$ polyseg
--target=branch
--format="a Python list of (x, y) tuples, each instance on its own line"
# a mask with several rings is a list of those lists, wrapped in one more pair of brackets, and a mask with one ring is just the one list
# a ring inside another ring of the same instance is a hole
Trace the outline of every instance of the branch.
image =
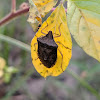
[(13, 19), (18, 17), (19, 16), (26, 14), (29, 10), (29, 6), (28, 8), (17, 10), (16, 12), (12, 12), (6, 16), (1, 20), (0, 21), (0, 26), (1, 26), (7, 23)]
[(15, 45), (22, 49), (28, 51), (26, 52), (30, 52), (30, 46), (18, 40), (12, 38), (4, 35), (2, 34), (0, 34), (0, 41), (3, 41), (13, 45)]
[(16, 10), (16, 0), (12, 0), (12, 5), (11, 12), (15, 12)]
[[(0, 19), (0, 26), (4, 25), (11, 21), (13, 19), (25, 14), (28, 13), (29, 9), (29, 7), (28, 6), (23, 9), (20, 9), (16, 11), (13, 10), (17, 8), (15, 8), (15, 4), (14, 0), (12, 0), (14, 4), (12, 7), (13, 11), (2, 19), (1, 21)], [(55, 9), (56, 8), (52, 8), (51, 11), (54, 11)], [(65, 9), (65, 12), (67, 12), (67, 9)], [(24, 7), (24, 6), (23, 5), (23, 7)]]

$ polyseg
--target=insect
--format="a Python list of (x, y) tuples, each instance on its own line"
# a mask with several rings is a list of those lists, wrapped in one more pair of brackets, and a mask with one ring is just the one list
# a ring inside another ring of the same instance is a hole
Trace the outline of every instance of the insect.
[(38, 46), (38, 56), (42, 63), (48, 68), (54, 67), (52, 66), (55, 64), (57, 57), (57, 50), (58, 46), (55, 42), (53, 38), (53, 36), (52, 31), (49, 31), (47, 35), (39, 38), (37, 38)]

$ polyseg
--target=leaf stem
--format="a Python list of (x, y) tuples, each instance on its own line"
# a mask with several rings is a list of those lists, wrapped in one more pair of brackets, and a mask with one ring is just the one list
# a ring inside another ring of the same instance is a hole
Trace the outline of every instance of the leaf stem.
[(27, 51), (30, 52), (30, 46), (22, 42), (7, 36), (0, 34), (0, 41), (8, 42), (9, 43), (13, 45), (17, 46), (22, 49)]
[(75, 73), (71, 70), (67, 68), (67, 70), (66, 71), (77, 80), (79, 81), (81, 85), (82, 85), (86, 88), (93, 94), (99, 99), (97, 100), (100, 100), (100, 94), (93, 88), (84, 80), (81, 78)]

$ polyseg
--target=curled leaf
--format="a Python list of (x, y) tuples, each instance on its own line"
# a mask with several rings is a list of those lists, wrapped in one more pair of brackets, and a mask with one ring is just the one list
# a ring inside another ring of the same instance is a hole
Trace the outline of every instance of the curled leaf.
[(29, 17), (27, 21), (31, 24), (32, 27), (35, 32), (37, 31), (39, 23), (40, 24), (42, 24), (42, 19), (40, 14), (36, 6), (33, 2), (32, 0), (29, 0), (30, 7), (29, 12)]
[(42, 24), (42, 17), (44, 17), (47, 13), (48, 12), (50, 11), (57, 2), (59, 0), (29, 0), (30, 7), (29, 12), (29, 16), (28, 21), (31, 25), (34, 31), (36, 32), (38, 28), (38, 26)]

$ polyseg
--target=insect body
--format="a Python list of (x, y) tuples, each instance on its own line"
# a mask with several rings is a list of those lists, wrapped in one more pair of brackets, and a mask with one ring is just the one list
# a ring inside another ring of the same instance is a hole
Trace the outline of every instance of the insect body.
[(41, 61), (44, 65), (45, 66), (48, 68), (54, 67), (52, 66), (56, 63), (57, 57), (57, 50), (58, 46), (55, 42), (53, 38), (52, 31), (49, 31), (47, 35), (39, 38), (37, 38), (38, 46), (38, 56)]

